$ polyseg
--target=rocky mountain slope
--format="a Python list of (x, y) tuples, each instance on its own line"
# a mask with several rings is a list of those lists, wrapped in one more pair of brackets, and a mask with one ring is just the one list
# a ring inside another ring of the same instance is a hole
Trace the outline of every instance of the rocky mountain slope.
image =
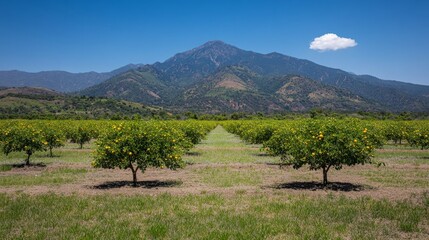
[(285, 111), (306, 111), (312, 108), (318, 108), (345, 111), (370, 110), (375, 111), (429, 111), (429, 86), (418, 85), (394, 81), (383, 80), (367, 75), (356, 75), (337, 69), (325, 67), (312, 62), (276, 53), (262, 54), (243, 50), (219, 41), (212, 41), (193, 49), (176, 55), (162, 63), (157, 63), (138, 68), (116, 76), (106, 81), (80, 92), (85, 95), (114, 97), (163, 106), (175, 109), (191, 110), (207, 112), (221, 112), (242, 111), (251, 112), (262, 111), (266, 112)]

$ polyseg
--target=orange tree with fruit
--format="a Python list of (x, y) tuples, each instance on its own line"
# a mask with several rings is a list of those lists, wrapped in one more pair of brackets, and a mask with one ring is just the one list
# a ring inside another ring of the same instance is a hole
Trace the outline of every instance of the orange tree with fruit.
[(96, 143), (97, 147), (95, 158), (92, 163), (93, 167), (110, 168), (130, 169), (133, 176), (133, 186), (137, 186), (137, 171), (139, 170), (143, 172), (150, 167), (175, 169), (180, 168), (184, 165), (181, 155), (193, 145), (185, 137), (182, 131), (175, 128), (172, 124), (168, 124), (161, 122), (124, 122), (112, 126), (110, 130), (106, 130), (99, 138)]
[(415, 147), (419, 147), (421, 150), (429, 148), (429, 125), (424, 122), (423, 122), (416, 124), (415, 129), (415, 130), (409, 133), (407, 137), (407, 140), (410, 145)]
[(269, 140), (264, 145), (264, 149), (272, 154), (280, 156), (284, 164), (290, 165), (297, 169), (307, 164), (311, 170), (317, 170), (321, 169), (323, 173), (323, 185), (328, 184), (328, 171), (333, 168), (339, 170), (345, 165), (350, 166), (358, 164), (376, 163), (373, 159), (374, 149), (383, 144), (383, 137), (374, 129), (370, 125), (366, 126), (363, 122), (353, 119), (340, 120), (331, 118), (316, 120), (302, 120), (299, 124), (289, 127), (278, 129)]
[(27, 156), (25, 160), (25, 165), (30, 165), (30, 157), (37, 151), (46, 151), (48, 143), (45, 139), (43, 134), (42, 129), (32, 124), (22, 121), (24, 122), (19, 122), (13, 123), (5, 129), (2, 133), (1, 142), (3, 153), (7, 155), (12, 152), (24, 152)]

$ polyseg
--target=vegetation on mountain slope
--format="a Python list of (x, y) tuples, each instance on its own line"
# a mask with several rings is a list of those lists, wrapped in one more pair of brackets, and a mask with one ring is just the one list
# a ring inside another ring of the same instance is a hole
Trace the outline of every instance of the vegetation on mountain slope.
[(84, 95), (112, 97), (162, 106), (177, 110), (187, 110), (208, 113), (230, 112), (239, 111), (254, 113), (259, 111), (271, 113), (281, 111), (306, 111), (316, 108), (338, 111), (389, 111), (396, 112), (409, 111), (422, 112), (429, 111), (429, 86), (424, 86), (393, 81), (387, 81), (366, 75), (357, 75), (340, 70), (321, 66), (310, 61), (295, 58), (277, 53), (263, 54), (243, 50), (219, 41), (211, 41), (199, 47), (176, 55), (162, 63), (157, 63), (127, 72), (81, 92)]
[(141, 116), (146, 116), (150, 117), (166, 113), (156, 108), (146, 106), (140, 103), (126, 101), (106, 98), (78, 96), (72, 96), (61, 94), (52, 90), (37, 88), (4, 88), (0, 90), (0, 114), (1, 118), (50, 118), (65, 119), (70, 118), (74, 119), (79, 118), (111, 118), (128, 116), (130, 118), (136, 115)]

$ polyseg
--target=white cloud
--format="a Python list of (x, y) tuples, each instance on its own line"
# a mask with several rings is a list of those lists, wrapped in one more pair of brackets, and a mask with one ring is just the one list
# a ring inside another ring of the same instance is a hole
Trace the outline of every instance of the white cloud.
[(336, 50), (348, 48), (353, 47), (357, 45), (357, 42), (353, 39), (340, 37), (333, 33), (328, 33), (314, 39), (310, 44), (310, 49), (314, 50), (323, 51), (327, 51), (331, 50), (336, 51)]

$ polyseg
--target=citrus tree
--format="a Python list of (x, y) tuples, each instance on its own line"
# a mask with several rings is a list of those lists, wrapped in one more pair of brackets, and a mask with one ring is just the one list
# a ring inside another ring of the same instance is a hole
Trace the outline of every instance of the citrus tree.
[(272, 137), (274, 131), (281, 127), (290, 123), (289, 121), (284, 121), (262, 120), (243, 120), (241, 121), (233, 121), (225, 122), (222, 124), (227, 131), (234, 134), (238, 135), (240, 138), (248, 143), (255, 144), (262, 144), (267, 141)]
[(79, 148), (82, 149), (84, 144), (90, 142), (93, 136), (94, 129), (88, 126), (83, 123), (79, 124), (77, 124), (67, 130), (67, 137), (72, 143), (76, 143), (79, 144)]
[(34, 126), (25, 122), (21, 122), (9, 127), (4, 131), (2, 139), (2, 147), (3, 153), (7, 155), (12, 152), (25, 152), (27, 156), (25, 160), (25, 165), (30, 165), (30, 158), (33, 153), (37, 151), (47, 151), (47, 143), (45, 140), (41, 129)]
[(253, 121), (252, 124), (248, 124), (247, 128), (242, 134), (241, 138), (247, 142), (253, 144), (261, 144), (270, 139), (275, 129), (274, 125), (270, 123), (268, 124), (264, 123), (258, 124), (254, 124), (257, 122)]
[(44, 124), (42, 132), (43, 136), (45, 143), (46, 141), (46, 146), (49, 151), (49, 157), (53, 157), (53, 151), (52, 153), (53, 148), (56, 148), (61, 147), (65, 145), (65, 140), (66, 140), (64, 132), (57, 126), (55, 126), (48, 124)]
[(184, 133), (185, 137), (187, 138), (190, 143), (194, 145), (200, 143), (202, 139), (206, 136), (208, 132), (214, 128), (215, 124), (205, 122), (188, 120), (186, 121), (174, 122), (173, 124)]
[(157, 122), (139, 123), (128, 122), (112, 126), (112, 128), (100, 136), (96, 143), (97, 147), (95, 158), (92, 163), (93, 167), (110, 168), (130, 169), (133, 176), (133, 186), (137, 186), (137, 171), (140, 170), (143, 172), (149, 167), (176, 169), (182, 167), (184, 164), (180, 156), (190, 144), (185, 138), (183, 132), (165, 124)]
[(413, 146), (421, 148), (422, 150), (424, 149), (428, 149), (429, 147), (429, 127), (427, 126), (422, 126), (417, 129), (413, 131), (407, 136), (407, 140), (411, 146)]
[(396, 144), (402, 144), (403, 140), (408, 138), (409, 133), (413, 130), (411, 126), (407, 122), (401, 121), (390, 121), (385, 123), (383, 128), (384, 134), (387, 140), (392, 140)]
[(372, 158), (375, 146), (380, 142), (379, 138), (361, 123), (356, 120), (347, 120), (326, 119), (322, 120), (305, 120), (294, 127), (286, 128), (276, 131), (271, 139), (265, 143), (264, 148), (273, 154), (281, 156), (281, 160), (287, 165), (292, 165), (296, 170), (307, 164), (311, 170), (317, 170), (321, 169), (323, 173), (323, 185), (328, 184), (328, 171), (332, 168), (339, 170), (344, 165), (352, 166), (357, 164), (374, 163)]

